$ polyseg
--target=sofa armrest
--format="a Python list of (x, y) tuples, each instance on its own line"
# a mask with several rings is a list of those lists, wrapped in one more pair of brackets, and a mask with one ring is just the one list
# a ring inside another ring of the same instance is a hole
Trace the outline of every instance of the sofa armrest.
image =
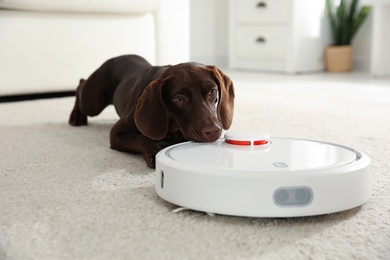
[(53, 12), (79, 13), (120, 14), (133, 14), (131, 15), (150, 13), (158, 11), (160, 3), (160, 0), (133, 0), (129, 1), (125, 0), (113, 0), (109, 1), (105, 0), (92, 0), (94, 1), (84, 0), (71, 1), (63, 0), (0, 0), (0, 8), (5, 9), (24, 11)]

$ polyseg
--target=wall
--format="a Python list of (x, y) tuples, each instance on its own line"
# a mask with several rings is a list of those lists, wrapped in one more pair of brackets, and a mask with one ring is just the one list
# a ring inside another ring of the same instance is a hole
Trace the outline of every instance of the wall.
[[(225, 0), (190, 0), (190, 60), (209, 64), (213, 64), (219, 66), (227, 66), (228, 54), (228, 5), (229, 1)], [(370, 58), (370, 43), (372, 18), (370, 15), (358, 32), (354, 41), (355, 66), (356, 70), (368, 71)]]
[(364, 22), (361, 28), (357, 32), (355, 37), (352, 42), (353, 46), (354, 60), (354, 69), (358, 71), (363, 71), (367, 72), (369, 71), (371, 52), (370, 53), (371, 45), (371, 40), (370, 42), (371, 37), (372, 17), (371, 13)]
[(221, 66), (227, 66), (228, 44), (228, 0), (190, 0), (190, 60), (200, 62), (207, 64)]

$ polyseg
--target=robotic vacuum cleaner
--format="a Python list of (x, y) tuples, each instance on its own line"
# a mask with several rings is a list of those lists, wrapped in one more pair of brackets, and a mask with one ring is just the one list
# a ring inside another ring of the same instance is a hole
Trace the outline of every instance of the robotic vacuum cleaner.
[(327, 214), (347, 210), (361, 205), (369, 199), (371, 194), (370, 168), (371, 160), (366, 154), (351, 148), (340, 145), (317, 141), (285, 138), (270, 138), (266, 133), (252, 132), (234, 132), (226, 134), (224, 139), (220, 139), (212, 143), (185, 142), (168, 147), (160, 151), (156, 156), (156, 169), (155, 188), (158, 195), (163, 199), (179, 206), (195, 210), (219, 214), (252, 217), (294, 217)]

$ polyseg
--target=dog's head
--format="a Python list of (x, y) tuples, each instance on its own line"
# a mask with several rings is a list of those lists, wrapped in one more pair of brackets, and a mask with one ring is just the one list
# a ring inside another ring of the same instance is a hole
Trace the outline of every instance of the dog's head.
[(145, 89), (138, 101), (134, 118), (139, 131), (146, 136), (152, 139), (159, 140), (164, 138), (168, 132), (174, 132), (179, 130), (186, 139), (194, 141), (205, 142), (211, 142), (216, 140), (221, 136), (222, 129), (228, 129), (232, 122), (234, 106), (234, 89), (232, 81), (221, 71), (217, 68), (213, 66), (207, 66), (197, 63), (183, 63), (175, 66), (171, 66), (157, 79), (151, 82)]

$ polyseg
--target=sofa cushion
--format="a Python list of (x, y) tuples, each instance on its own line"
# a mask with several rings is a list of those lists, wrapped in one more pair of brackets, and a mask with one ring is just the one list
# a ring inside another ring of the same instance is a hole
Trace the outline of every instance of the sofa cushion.
[(152, 12), (156, 12), (159, 7), (159, 0), (109, 0), (111, 1), (103, 0), (96, 0), (92, 1), (88, 0), (71, 0), (67, 1), (65, 0), (0, 0), (0, 8), (7, 9), (35, 11), (60, 12), (87, 13), (110, 13), (133, 14), (140, 14)]

